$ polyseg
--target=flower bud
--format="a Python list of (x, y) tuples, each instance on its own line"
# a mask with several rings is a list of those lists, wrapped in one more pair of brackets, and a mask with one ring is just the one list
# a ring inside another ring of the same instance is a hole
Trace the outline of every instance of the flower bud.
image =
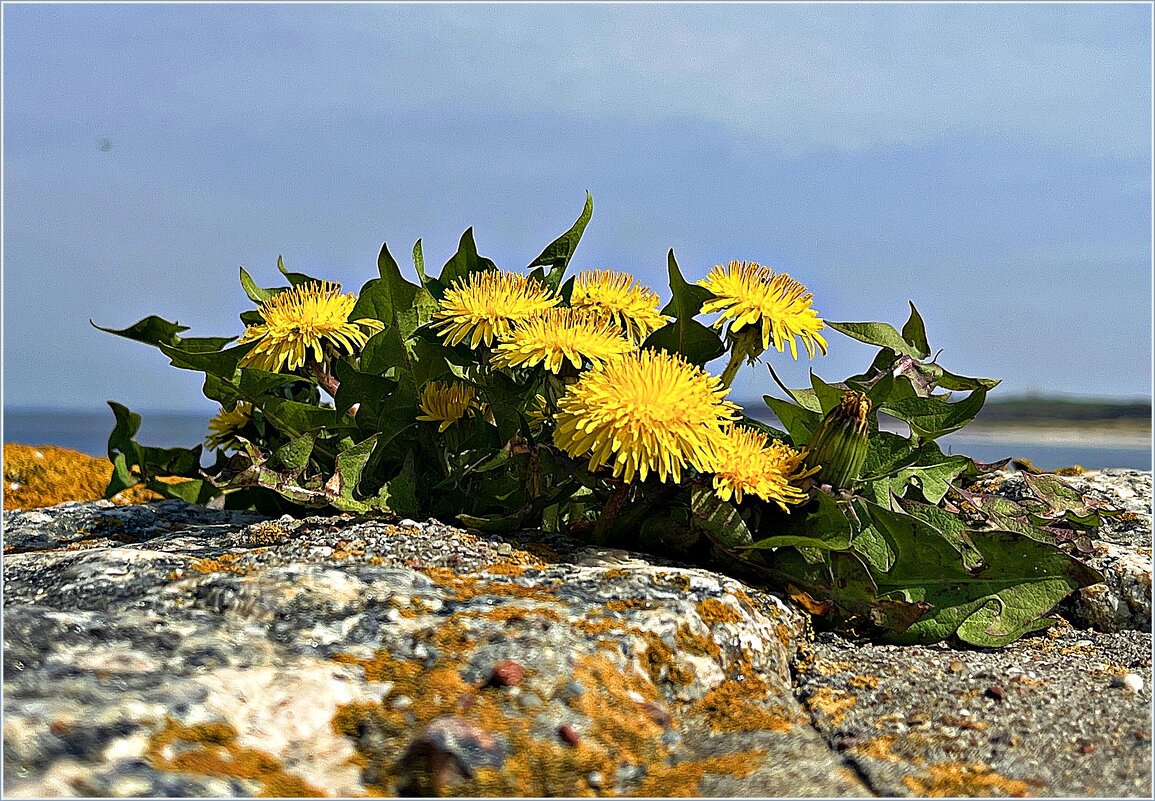
[(859, 476), (867, 453), (869, 430), (868, 416), (872, 405), (866, 395), (852, 391), (844, 394), (839, 403), (824, 416), (809, 442), (805, 463), (808, 468), (820, 468), (815, 477), (816, 482), (828, 484), (837, 489), (849, 488)]

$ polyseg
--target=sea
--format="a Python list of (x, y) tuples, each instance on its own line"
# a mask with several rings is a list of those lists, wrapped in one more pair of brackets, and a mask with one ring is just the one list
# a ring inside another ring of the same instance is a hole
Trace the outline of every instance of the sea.
[[(982, 462), (994, 462), (1005, 458), (1028, 459), (1038, 468), (1048, 470), (1074, 465), (1090, 469), (1113, 468), (1152, 469), (1151, 440), (1140, 437), (1097, 438), (1070, 433), (1016, 433), (1001, 435), (988, 431), (972, 434), (964, 430), (937, 440), (944, 451), (966, 455)], [(52, 411), (4, 408), (2, 442), (35, 445), (58, 445), (94, 455), (105, 455), (114, 420), (112, 412)], [(136, 440), (142, 444), (163, 447), (192, 447), (203, 441), (211, 413), (181, 412), (141, 412), (142, 424)], [(212, 462), (206, 453), (205, 464)]]

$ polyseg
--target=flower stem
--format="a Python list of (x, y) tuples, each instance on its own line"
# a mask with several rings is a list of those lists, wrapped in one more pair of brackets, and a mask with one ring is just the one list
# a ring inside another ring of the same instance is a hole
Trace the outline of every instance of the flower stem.
[(730, 387), (745, 355), (742, 348), (736, 342), (732, 349), (729, 361), (721, 376), (721, 381), (724, 386)]

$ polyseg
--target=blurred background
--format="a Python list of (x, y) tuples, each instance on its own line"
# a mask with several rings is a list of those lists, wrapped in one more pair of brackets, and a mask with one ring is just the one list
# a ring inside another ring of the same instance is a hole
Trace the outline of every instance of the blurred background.
[[(1042, 466), (1151, 467), (1151, 8), (1141, 5), (931, 5), (192, 5), (5, 5), (4, 10), (3, 441), (62, 445), (101, 454), (111, 427), (110, 398), (143, 413), (142, 443), (192, 446), (217, 408), (201, 395), (201, 374), (175, 370), (158, 350), (95, 330), (88, 322), (120, 329), (152, 313), (191, 327), (190, 336), (240, 335), (239, 313), (251, 307), (236, 279), (242, 265), (264, 286), (282, 284), (275, 263), (358, 288), (373, 276), (382, 241), (403, 264), (418, 237), (433, 271), (451, 256), (463, 231), (473, 225), (480, 253), (507, 269), (521, 269), (576, 218), (589, 189), (596, 210), (570, 269), (611, 268), (630, 271), (667, 297), (666, 252), (671, 248), (691, 281), (730, 259), (757, 260), (806, 283), (825, 319), (903, 322), (913, 299), (943, 365), (957, 374), (1002, 378), (979, 422), (943, 443), (982, 460), (1024, 455)], [(829, 331), (830, 355), (808, 362), (773, 353), (767, 358), (790, 385), (808, 385), (808, 369), (833, 382), (866, 368), (874, 350)], [(756, 413), (764, 393), (780, 394), (763, 364), (740, 372), (733, 396)]]

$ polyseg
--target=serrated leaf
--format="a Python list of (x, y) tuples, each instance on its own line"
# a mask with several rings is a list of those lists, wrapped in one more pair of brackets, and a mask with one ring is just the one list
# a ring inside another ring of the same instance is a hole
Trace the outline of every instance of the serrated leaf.
[(158, 316), (151, 315), (124, 329), (115, 329), (102, 327), (90, 320), (90, 324), (99, 330), (129, 339), (153, 345), (163, 345), (176, 346), (181, 342), (180, 332), (190, 329), (178, 323), (168, 321)]
[(814, 397), (819, 401), (820, 412), (824, 415), (832, 409), (838, 406), (845, 391), (825, 382), (811, 370), (810, 377)]
[(919, 358), (927, 358), (931, 352), (927, 337), (923, 320), (912, 300), (908, 301), (910, 308), (910, 315), (901, 332), (902, 338), (915, 349)]
[(701, 312), (702, 304), (713, 296), (703, 287), (690, 284), (683, 278), (672, 249), (668, 253), (668, 270), (672, 299), (662, 311), (665, 315), (674, 317), (673, 321), (650, 335), (642, 347), (663, 349), (682, 356), (692, 363), (700, 366), (725, 353), (725, 347), (720, 337), (712, 330), (692, 318)]
[(929, 397), (914, 397), (898, 400), (890, 400), (880, 410), (908, 423), (914, 433), (926, 439), (933, 439), (958, 430), (974, 419), (986, 400), (986, 390), (979, 389), (971, 392), (962, 401), (950, 403), (937, 396)]
[(362, 288), (348, 319), (374, 318), (387, 325), (396, 327), (403, 340), (409, 338), (419, 326), (429, 321), (437, 307), (437, 302), (425, 288), (407, 281), (389, 251), (386, 243), (382, 245), (378, 260), (379, 278), (370, 280)]
[(692, 364), (702, 366), (725, 353), (725, 347), (720, 338), (715, 332), (695, 320), (686, 320), (668, 324), (654, 332), (647, 338), (642, 347), (650, 349), (660, 349), (671, 353), (680, 355)]
[(549, 269), (542, 279), (544, 284), (551, 289), (556, 291), (560, 285), (566, 269), (592, 216), (593, 210), (592, 196), (588, 191), (582, 212), (572, 226), (543, 250), (541, 254), (528, 265), (529, 270), (539, 267)]
[(322, 280), (301, 273), (291, 272), (285, 267), (282, 256), (278, 255), (277, 264), (278, 269), (288, 280), (291, 286), (296, 287), (304, 284), (315, 283), (320, 283)]
[(920, 356), (919, 349), (908, 343), (898, 331), (890, 324), (878, 322), (837, 322), (825, 321), (827, 326), (856, 340), (880, 347), (889, 349), (897, 354), (910, 356), (916, 358)]
[(929, 611), (904, 632), (887, 636), (888, 640), (903, 643), (934, 643), (952, 635), (979, 647), (1002, 647), (1026, 633), (1047, 625), (1043, 618), (1071, 591), (1098, 581), (1100, 575), (1058, 549), (1011, 532), (999, 531), (972, 531), (970, 537), (986, 568), (968, 572), (960, 555), (937, 528), (911, 515), (893, 512), (881, 506), (866, 503), (870, 518), (887, 538), (895, 553), (895, 562), (890, 571), (873, 575), (879, 598), (929, 603)]
[(440, 297), (440, 293), (451, 287), (456, 280), (463, 280), (471, 273), (480, 271), (497, 269), (496, 264), (487, 258), (479, 256), (474, 242), (473, 229), (469, 228), (462, 234), (457, 251), (444, 266), (435, 284), (431, 283), (431, 290), (436, 297)]

